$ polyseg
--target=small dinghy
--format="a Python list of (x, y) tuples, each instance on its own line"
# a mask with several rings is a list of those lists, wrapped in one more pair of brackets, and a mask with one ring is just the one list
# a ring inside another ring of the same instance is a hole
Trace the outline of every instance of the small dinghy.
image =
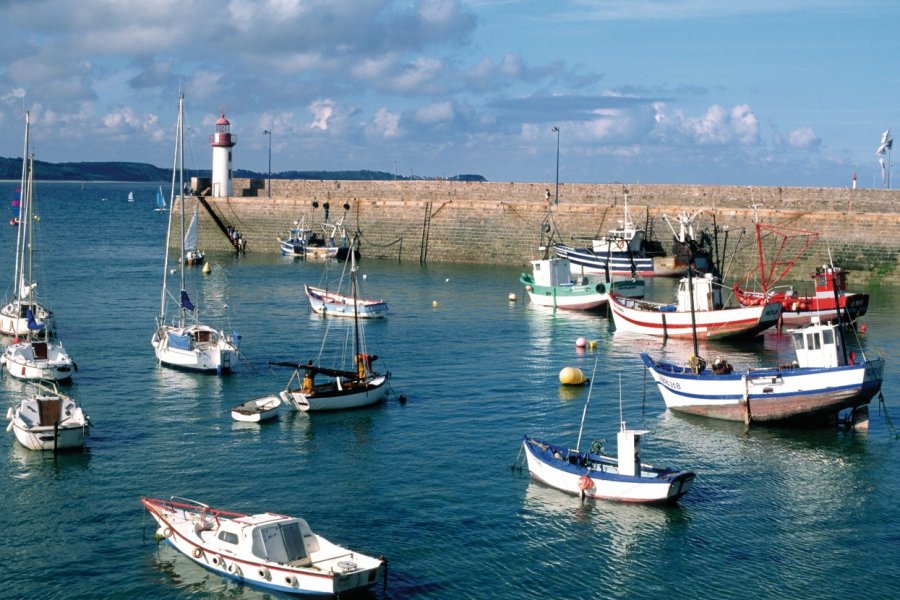
[(142, 497), (140, 501), (158, 523), (156, 535), (201, 566), (223, 576), (245, 583), (294, 594), (339, 596), (372, 588), (386, 568), (386, 560), (382, 557), (376, 558), (337, 545), (312, 532), (305, 519), (270, 513), (250, 515), (216, 509), (192, 500), (174, 497), (169, 500)]
[(246, 401), (232, 408), (231, 413), (232, 418), (237, 421), (248, 422), (260, 422), (275, 418), (278, 416), (281, 399), (277, 396), (271, 395)]

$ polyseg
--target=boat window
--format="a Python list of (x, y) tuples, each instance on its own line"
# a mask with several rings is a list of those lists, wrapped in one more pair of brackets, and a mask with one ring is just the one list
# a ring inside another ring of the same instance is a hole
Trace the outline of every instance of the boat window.
[(302, 533), (298, 522), (278, 524), (256, 529), (253, 533), (253, 543), (252, 550), (253, 554), (262, 559), (283, 564), (306, 559), (307, 555), (303, 543)]
[(794, 346), (796, 350), (804, 350), (804, 334), (799, 332), (793, 334)]
[(821, 348), (821, 339), (819, 335), (815, 333), (808, 333), (807, 336), (807, 348), (813, 350), (811, 349), (816, 349), (816, 350)]
[(828, 345), (833, 345), (835, 342), (834, 337), (834, 333), (831, 329), (822, 331), (823, 337), (823, 344)]
[(238, 544), (239, 540), (238, 535), (233, 532), (221, 531), (217, 537), (222, 541), (231, 544)]

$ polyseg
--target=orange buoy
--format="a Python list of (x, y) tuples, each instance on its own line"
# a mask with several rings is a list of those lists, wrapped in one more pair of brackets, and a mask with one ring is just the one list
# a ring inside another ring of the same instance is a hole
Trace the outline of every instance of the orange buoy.
[(584, 491), (590, 490), (594, 487), (594, 483), (592, 479), (586, 474), (581, 476), (579, 480), (579, 488)]

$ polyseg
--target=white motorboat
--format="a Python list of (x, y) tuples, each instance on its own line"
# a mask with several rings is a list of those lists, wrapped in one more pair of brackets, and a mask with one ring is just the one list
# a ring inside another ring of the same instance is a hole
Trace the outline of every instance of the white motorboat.
[[(165, 366), (191, 371), (223, 373), (230, 370), (238, 354), (239, 335), (233, 331), (230, 337), (223, 332), (200, 322), (199, 309), (190, 301), (185, 282), (185, 241), (184, 216), (186, 199), (183, 194), (180, 200), (179, 270), (180, 276), (180, 294), (177, 307), (172, 315), (168, 314), (170, 302), (168, 286), (169, 270), (169, 241), (172, 236), (173, 215), (174, 211), (170, 211), (165, 253), (160, 312), (156, 320), (156, 329), (151, 338), (151, 343), (158, 361)], [(183, 94), (179, 99), (176, 154), (175, 161), (178, 166), (173, 172), (172, 183), (172, 197), (175, 198), (176, 171), (178, 175), (178, 190), (184, 190), (184, 163), (183, 140), (184, 131)]]
[(59, 392), (54, 385), (35, 384), (35, 392), (28, 395), (17, 406), (9, 408), (7, 414), (8, 424), (7, 431), (12, 430), (18, 442), (26, 448), (33, 450), (49, 450), (56, 451), (83, 447), (90, 428), (90, 419), (73, 399)]
[(0, 361), (9, 374), (19, 379), (28, 380), (63, 381), (71, 378), (78, 367), (68, 354), (60, 342), (52, 340), (36, 339), (29, 338), (10, 344), (0, 357)]
[(232, 418), (237, 421), (248, 422), (259, 422), (271, 419), (277, 418), (282, 401), (278, 396), (271, 395), (246, 401), (232, 408), (231, 413)]
[(142, 497), (141, 502), (158, 524), (157, 535), (199, 565), (223, 576), (248, 584), (292, 594), (340, 596), (373, 588), (386, 568), (386, 560), (382, 557), (374, 557), (339, 546), (314, 533), (304, 519), (267, 512), (253, 515), (216, 509), (195, 501), (178, 498), (167, 500)]

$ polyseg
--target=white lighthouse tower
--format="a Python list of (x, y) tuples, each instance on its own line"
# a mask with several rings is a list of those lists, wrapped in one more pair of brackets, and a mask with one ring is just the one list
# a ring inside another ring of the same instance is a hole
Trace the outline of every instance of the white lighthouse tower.
[(215, 133), (211, 134), (209, 140), (212, 147), (212, 196), (217, 197), (227, 197), (232, 195), (232, 149), (236, 143), (236, 135), (230, 132), (230, 124), (223, 111), (216, 123)]

